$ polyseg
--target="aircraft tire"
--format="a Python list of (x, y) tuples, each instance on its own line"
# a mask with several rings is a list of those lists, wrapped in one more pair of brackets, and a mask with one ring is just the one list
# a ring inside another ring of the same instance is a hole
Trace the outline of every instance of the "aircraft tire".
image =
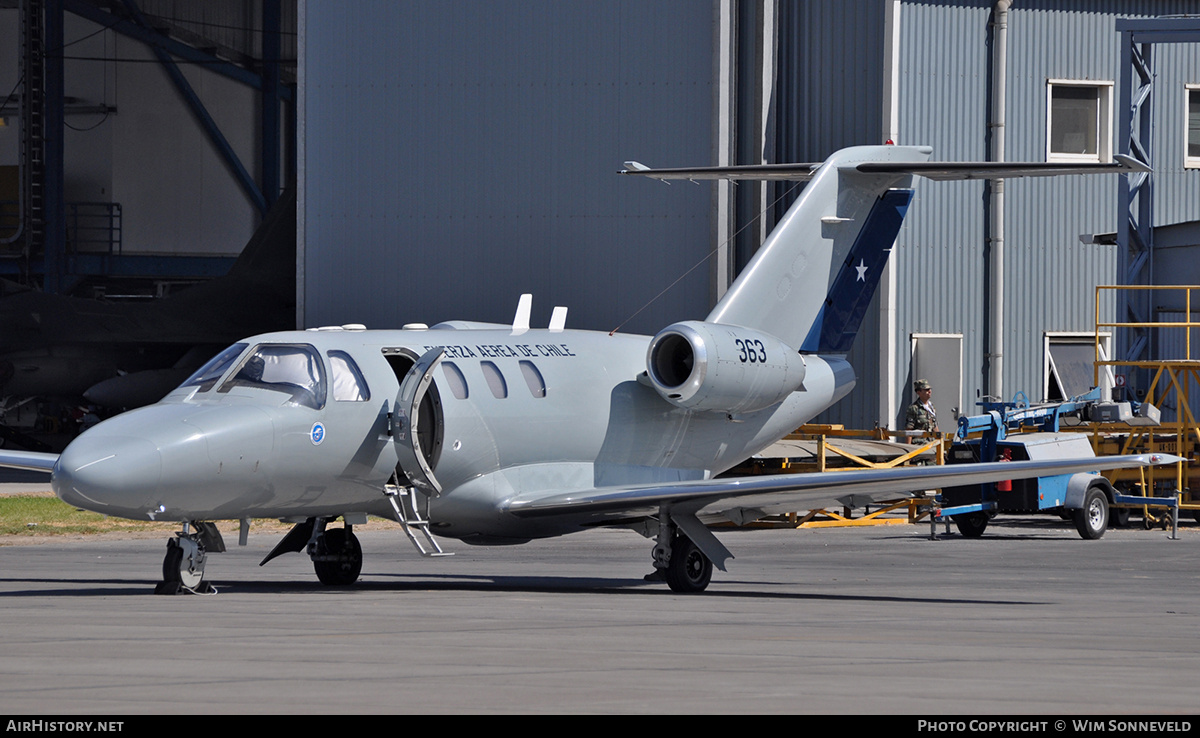
[(314, 568), (320, 582), (328, 586), (346, 586), (354, 583), (360, 574), (362, 566), (362, 548), (356, 536), (345, 528), (330, 528), (322, 535), (317, 546), (319, 553), (325, 555), (340, 555), (338, 559), (330, 560), (314, 560)]
[(1096, 487), (1092, 487), (1086, 493), (1083, 507), (1073, 512), (1076, 527), (1081, 537), (1086, 540), (1093, 540), (1101, 538), (1107, 529), (1109, 514), (1108, 500), (1103, 491)]
[(713, 566), (711, 561), (687, 536), (679, 535), (673, 541), (670, 561), (665, 572), (667, 582), (671, 590), (678, 593), (689, 593), (700, 592), (706, 589), (711, 579)]
[(176, 583), (188, 589), (196, 589), (200, 585), (203, 578), (203, 572), (195, 572), (191, 570), (190, 563), (178, 539), (169, 539), (167, 545), (167, 551), (163, 563), (163, 582)]
[(988, 525), (989, 519), (988, 515), (983, 512), (976, 512), (953, 516), (953, 520), (961, 535), (968, 538), (977, 538), (981, 536)]

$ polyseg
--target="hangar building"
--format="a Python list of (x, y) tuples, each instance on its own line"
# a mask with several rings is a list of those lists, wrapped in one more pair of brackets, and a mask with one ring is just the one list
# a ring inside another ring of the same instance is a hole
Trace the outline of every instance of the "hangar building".
[[(571, 307), (570, 326), (651, 333), (675, 320), (702, 317), (792, 198), (781, 186), (674, 185), (624, 181), (613, 173), (628, 158), (661, 166), (822, 160), (838, 147), (887, 141), (931, 145), (938, 160), (982, 161), (991, 158), (992, 132), (1003, 125), (1006, 161), (1108, 161), (1125, 147), (1117, 140), (1122, 58), (1118, 19), (1146, 17), (1146, 3), (1046, 0), (1006, 3), (957, 1), (679, 2), (426, 4), (391, 3), (348, 14), (332, 3), (300, 4), (302, 323), (429, 321), (453, 318), (509, 320), (518, 292), (532, 291), (543, 321), (556, 303)], [(1008, 180), (1003, 215), (1003, 289), (993, 295), (987, 184), (921, 182), (883, 287), (850, 358), (860, 376), (859, 388), (826, 418), (855, 427), (896, 426), (917, 376), (932, 378), (942, 416), (973, 411), (977, 396), (1025, 393), (1033, 400), (1081, 391), (1068, 367), (1093, 342), (1095, 285), (1121, 283), (1125, 263), (1115, 244), (1081, 243), (1080, 236), (1118, 230), (1118, 183), (1114, 177)], [(1154, 56), (1154, 225), (1177, 230), (1174, 242), (1195, 244), (1200, 208), (1200, 173), (1194, 156), (1200, 122), (1200, 44), (1160, 44)], [(997, 6), (1006, 6), (1004, 121), (996, 123)], [(1197, 12), (1195, 2), (1162, 2), (1150, 8), (1157, 14)], [(1002, 312), (1002, 344), (989, 341), (989, 312)], [(1002, 372), (989, 378), (988, 369), (1002, 353)]]
[[(1120, 22), (1200, 11), (1195, 0), (844, 0), (669, 0), (338, 3), (324, 0), (223, 0), (198, 4), (139, 0), (150, 28), (259, 74), (245, 81), (211, 61), (184, 66), (184, 74), (247, 171), (239, 175), (180, 104), (150, 50), (117, 21), (129, 4), (87, 0), (0, 1), (0, 38), (17, 44), (19, 9), (31, 4), (65, 8), (66, 78), (65, 199), (122, 205), (124, 254), (212, 254), (236, 253), (261, 217), (255, 186), (270, 200), (285, 186), (294, 166), (298, 195), (297, 323), (302, 326), (362, 322), (373, 328), (450, 319), (510, 321), (520, 292), (534, 293), (534, 325), (545, 324), (554, 305), (569, 306), (568, 327), (652, 333), (674, 321), (704, 317), (796, 194), (785, 185), (661, 184), (616, 176), (626, 160), (669, 166), (822, 160), (841, 146), (885, 142), (932, 145), (937, 160), (990, 160), (1002, 130), (1005, 161), (1107, 161), (1122, 151), (1120, 101), (1129, 93)], [(944, 431), (982, 395), (1050, 397), (1079, 390), (1069, 366), (1093, 334), (1095, 285), (1123, 282), (1128, 259), (1111, 238), (1079, 239), (1120, 230), (1117, 176), (1006, 181), (1002, 211), (983, 182), (921, 183), (883, 284), (850, 358), (859, 373), (859, 389), (821, 419), (855, 427), (896, 426), (917, 376), (933, 379)], [(1200, 213), (1200, 44), (1156, 44), (1147, 127), (1152, 127), (1154, 272), (1146, 281), (1200, 283), (1194, 256)], [(19, 148), (10, 125), (0, 128), (0, 167), (18, 164)], [(17, 63), (0, 59), (0, 82), (16, 89)], [(283, 93), (262, 92), (271, 54)]]

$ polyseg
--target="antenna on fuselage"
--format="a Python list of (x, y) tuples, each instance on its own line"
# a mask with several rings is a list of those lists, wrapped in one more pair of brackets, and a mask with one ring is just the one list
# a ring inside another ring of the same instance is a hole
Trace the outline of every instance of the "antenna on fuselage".
[(530, 323), (532, 300), (532, 294), (526, 293), (520, 296), (512, 327), (513, 335), (521, 335), (530, 330)]

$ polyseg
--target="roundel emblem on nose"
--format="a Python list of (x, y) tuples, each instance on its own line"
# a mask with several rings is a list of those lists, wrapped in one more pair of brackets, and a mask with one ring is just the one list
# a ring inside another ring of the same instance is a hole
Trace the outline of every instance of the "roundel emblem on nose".
[(325, 434), (325, 430), (323, 424), (319, 422), (314, 423), (310, 432), (310, 439), (314, 445), (319, 445), (323, 441)]

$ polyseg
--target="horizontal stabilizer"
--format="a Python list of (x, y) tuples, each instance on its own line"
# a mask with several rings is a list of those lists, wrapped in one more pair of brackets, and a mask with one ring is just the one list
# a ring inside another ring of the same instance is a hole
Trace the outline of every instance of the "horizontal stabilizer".
[[(1133, 173), (1150, 172), (1150, 167), (1128, 155), (1116, 155), (1112, 163), (1081, 163), (1077, 164), (1038, 162), (870, 162), (844, 168), (849, 170), (873, 174), (915, 175), (934, 180), (954, 180), (991, 179), (1078, 174)], [(637, 162), (626, 162), (626, 169), (620, 170), (621, 174), (644, 176), (661, 180), (774, 180), (809, 181), (821, 163), (745, 165), (718, 167), (674, 168), (653, 169)]]
[(749, 165), (739, 166), (653, 169), (637, 162), (625, 162), (626, 169), (620, 170), (620, 174), (641, 175), (660, 180), (777, 180), (806, 181), (812, 178), (822, 163)]
[(867, 173), (902, 173), (911, 174), (935, 180), (997, 179), (1006, 178), (1068, 175), (1075, 174), (1136, 173), (1149, 172), (1150, 168), (1141, 162), (1127, 155), (1116, 155), (1113, 163), (1078, 163), (1074, 164), (1043, 162), (930, 162), (910, 164), (898, 164), (889, 162), (865, 163), (856, 166), (857, 171)]

